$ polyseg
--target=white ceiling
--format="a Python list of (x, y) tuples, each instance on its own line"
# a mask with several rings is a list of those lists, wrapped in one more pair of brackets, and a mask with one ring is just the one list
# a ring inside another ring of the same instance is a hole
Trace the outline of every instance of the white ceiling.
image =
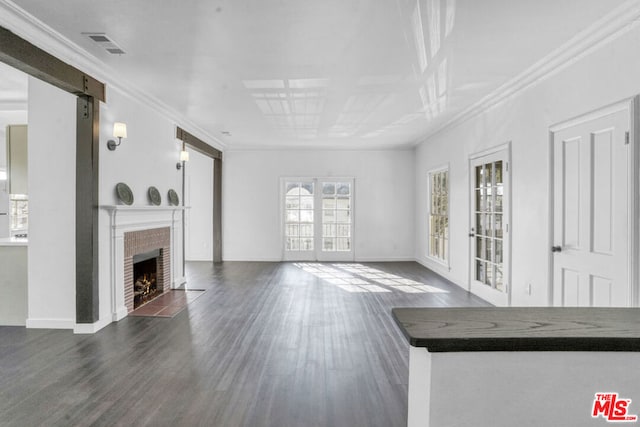
[[(14, 3), (114, 69), (119, 76), (189, 118), (195, 124), (225, 144), (227, 149), (288, 147), (364, 149), (410, 147), (460, 113), (518, 75), (627, 0), (231, 0), (187, 0), (178, 2), (145, 0), (14, 0)], [(126, 52), (122, 55), (111, 55), (86, 36), (87, 32), (104, 33)]]

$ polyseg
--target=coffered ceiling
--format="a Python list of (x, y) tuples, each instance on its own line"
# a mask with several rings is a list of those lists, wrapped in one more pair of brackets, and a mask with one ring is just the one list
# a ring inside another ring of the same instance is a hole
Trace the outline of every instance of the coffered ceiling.
[[(21, 9), (112, 69), (117, 79), (123, 79), (189, 119), (228, 149), (293, 147), (360, 149), (403, 148), (412, 146), (535, 65), (559, 47), (575, 41), (632, 1), (624, 0), (188, 0), (184, 1), (121, 0), (0, 0)], [(124, 54), (110, 53), (107, 49), (121, 49)], [(95, 41), (102, 34), (110, 43)]]

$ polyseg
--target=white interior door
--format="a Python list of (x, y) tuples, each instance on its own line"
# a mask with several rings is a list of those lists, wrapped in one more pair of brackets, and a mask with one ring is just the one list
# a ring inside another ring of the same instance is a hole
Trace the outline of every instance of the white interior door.
[(553, 304), (557, 306), (627, 306), (631, 304), (629, 263), (629, 178), (630, 174), (627, 139), (630, 126), (630, 103), (626, 102), (605, 110), (552, 128), (554, 201), (553, 244)]
[(510, 185), (508, 159), (509, 161), (509, 147), (506, 146), (486, 154), (472, 157), (470, 161), (471, 185), (471, 228), (470, 232), (471, 242), (471, 252), (470, 291), (497, 306), (509, 306), (509, 266), (510, 244), (509, 232), (510, 212)]
[(336, 261), (350, 261), (354, 260), (353, 237), (354, 224), (353, 219), (354, 183), (352, 178), (287, 178), (282, 180), (283, 194), (283, 228), (284, 260)]

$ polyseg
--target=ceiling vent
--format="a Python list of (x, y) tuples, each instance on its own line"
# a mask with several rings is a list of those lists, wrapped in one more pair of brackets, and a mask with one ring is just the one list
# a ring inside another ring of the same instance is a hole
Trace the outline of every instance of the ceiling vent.
[(121, 48), (112, 40), (104, 33), (81, 33), (86, 36), (107, 51), (108, 53), (120, 55), (125, 54), (125, 51)]

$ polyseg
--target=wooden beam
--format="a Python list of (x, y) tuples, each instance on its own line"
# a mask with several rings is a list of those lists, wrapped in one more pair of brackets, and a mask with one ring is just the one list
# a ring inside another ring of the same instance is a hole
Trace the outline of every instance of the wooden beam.
[(76, 323), (94, 323), (99, 320), (99, 274), (98, 244), (99, 162), (99, 101), (89, 96), (79, 96), (77, 100), (77, 130), (76, 153)]
[(70, 65), (62, 61), (4, 28), (0, 26), (0, 61), (68, 92), (78, 95), (87, 95), (105, 102), (105, 85), (101, 82)]
[(176, 138), (182, 141), (197, 151), (209, 157), (216, 159), (222, 159), (222, 152), (214, 148), (197, 137), (193, 135), (179, 127), (177, 127), (176, 132)]
[(221, 158), (213, 159), (213, 229), (213, 262), (222, 262), (222, 183), (222, 165), (223, 163)]
[[(222, 162), (222, 152), (212, 147), (208, 144), (178, 126), (176, 132), (176, 138), (180, 140), (191, 148), (213, 159), (213, 243), (213, 262), (222, 262)], [(183, 168), (183, 200), (184, 198), (184, 170)], [(183, 216), (183, 242), (184, 240), (184, 218)], [(183, 248), (183, 261), (185, 256)]]

